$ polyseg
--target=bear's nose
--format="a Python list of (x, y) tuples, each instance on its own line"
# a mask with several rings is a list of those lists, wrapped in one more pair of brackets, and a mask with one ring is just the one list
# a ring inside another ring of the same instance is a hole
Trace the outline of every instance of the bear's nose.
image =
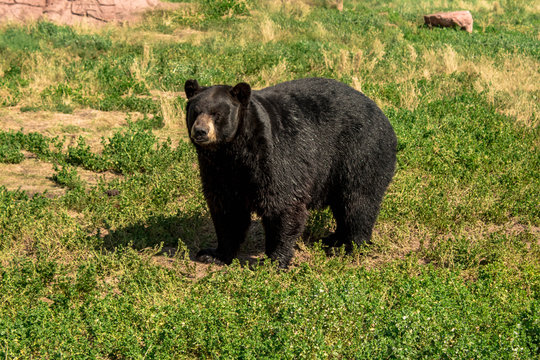
[(197, 138), (203, 138), (207, 136), (208, 134), (208, 129), (200, 127), (195, 127), (194, 132), (194, 137)]

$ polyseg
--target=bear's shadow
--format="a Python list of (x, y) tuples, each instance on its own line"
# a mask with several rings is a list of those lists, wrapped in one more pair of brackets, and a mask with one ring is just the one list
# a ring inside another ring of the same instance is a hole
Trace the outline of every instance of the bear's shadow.
[[(212, 222), (208, 216), (180, 214), (176, 216), (154, 216), (147, 219), (143, 222), (139, 222), (107, 232), (103, 237), (103, 250), (112, 252), (122, 247), (130, 247), (136, 250), (161, 247), (161, 251), (156, 255), (174, 256), (183, 243), (188, 250), (190, 260), (200, 262), (195, 256), (199, 250), (206, 248), (217, 248), (217, 241)], [(264, 257), (265, 246), (264, 231), (260, 220), (253, 220), (245, 242), (241, 246), (237, 259), (242, 263), (254, 264)]]
[[(199, 250), (206, 248), (217, 248), (217, 241), (212, 222), (208, 216), (180, 214), (175, 216), (153, 216), (143, 222), (133, 224), (108, 232), (103, 238), (103, 250), (112, 252), (123, 247), (130, 247), (136, 250), (162, 247), (158, 255), (174, 256), (183, 243), (189, 252), (190, 261), (200, 262), (196, 256)], [(260, 219), (254, 219), (251, 224), (246, 240), (241, 246), (237, 258), (241, 264), (254, 265), (265, 257), (265, 236), (263, 227)], [(308, 243), (314, 242), (322, 236), (315, 238), (308, 228), (304, 233), (304, 240)]]

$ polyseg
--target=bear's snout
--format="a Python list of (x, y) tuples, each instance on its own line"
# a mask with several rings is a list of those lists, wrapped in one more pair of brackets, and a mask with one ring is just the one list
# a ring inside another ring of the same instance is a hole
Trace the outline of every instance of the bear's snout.
[(212, 143), (216, 141), (216, 133), (215, 128), (214, 121), (213, 117), (207, 114), (200, 114), (197, 118), (192, 127), (191, 132), (191, 137), (195, 143), (200, 145), (204, 145)]
[(195, 127), (194, 132), (194, 136), (196, 139), (203, 138), (207, 138), (208, 133), (208, 129), (200, 127)]

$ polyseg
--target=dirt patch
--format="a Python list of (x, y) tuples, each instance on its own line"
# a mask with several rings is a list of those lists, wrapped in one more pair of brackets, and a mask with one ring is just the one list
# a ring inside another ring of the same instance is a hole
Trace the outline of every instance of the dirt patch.
[[(83, 136), (93, 151), (99, 152), (102, 148), (101, 141), (102, 137), (109, 138), (117, 131), (127, 125), (127, 118), (134, 122), (144, 116), (140, 113), (134, 112), (128, 113), (113, 111), (107, 112), (91, 109), (79, 109), (70, 114), (56, 113), (47, 111), (27, 112), (21, 112), (18, 107), (0, 109), (0, 117), (2, 121), (0, 125), (0, 130), (10, 130), (17, 131), (22, 130), (23, 133), (37, 132), (45, 136), (52, 137), (58, 136), (62, 139), (63, 135), (67, 138), (64, 144), (65, 148), (71, 145), (75, 146), (79, 136)], [(165, 126), (152, 132), (162, 141), (170, 138), (175, 146), (180, 138), (188, 142), (187, 131), (184, 116), (182, 109), (167, 106), (168, 104), (165, 99), (162, 105), (165, 115)], [(162, 93), (162, 99), (172, 98), (181, 93)]]
[(4, 186), (9, 190), (21, 190), (27, 192), (29, 196), (33, 196), (34, 194), (46, 192), (46, 196), (53, 197), (57, 197), (64, 194), (65, 190), (54, 182), (51, 177), (54, 173), (53, 164), (41, 161), (36, 158), (29, 157), (18, 164), (0, 164), (0, 186)]
[[(0, 186), (4, 186), (9, 190), (19, 190), (24, 191), (30, 196), (40, 193), (45, 193), (46, 197), (55, 198), (64, 195), (67, 190), (53, 181), (52, 177), (55, 173), (54, 166), (52, 163), (41, 161), (32, 154), (27, 152), (23, 152), (27, 158), (18, 164), (4, 164), (0, 163)], [(77, 171), (83, 181), (89, 186), (93, 186), (97, 185), (101, 178), (109, 180), (120, 176), (111, 172), (97, 173), (77, 167)]]
[(223, 269), (224, 265), (210, 264), (206, 264), (195, 261), (182, 259), (175, 256), (177, 250), (174, 248), (171, 254), (166, 253), (161, 255), (156, 255), (152, 257), (152, 262), (156, 265), (163, 267), (170, 270), (179, 271), (183, 275), (194, 280), (199, 280), (215, 270)]
[[(419, 224), (412, 223), (410, 224), (397, 224), (390, 222), (379, 222), (374, 229), (372, 240), (373, 242), (365, 255), (360, 252), (355, 260), (356, 265), (361, 265), (369, 269), (378, 267), (398, 259), (404, 259), (411, 254), (420, 253), (432, 240), (433, 234), (426, 228)], [(420, 258), (420, 263), (428, 263), (428, 260)]]
[[(56, 113), (47, 111), (27, 112), (21, 112), (18, 107), (0, 109), (0, 130), (9, 131), (21, 131), (25, 133), (36, 132), (48, 137), (54, 137), (65, 138), (64, 145), (64, 151), (69, 146), (77, 146), (79, 136), (84, 136), (86, 144), (95, 152), (100, 152), (102, 148), (102, 138), (108, 139), (117, 131), (127, 126), (127, 119), (130, 118), (132, 122), (143, 117), (141, 113), (127, 113), (115, 111), (106, 112), (90, 109), (79, 109), (70, 114)], [(24, 190), (30, 195), (46, 192), (49, 197), (58, 197), (65, 193), (65, 189), (59, 186), (51, 179), (54, 172), (54, 164), (38, 160), (34, 154), (24, 152), (26, 159), (18, 164), (0, 164), (0, 185), (4, 185), (9, 190)], [(182, 116), (171, 109), (169, 117), (165, 127), (153, 131), (160, 141), (164, 141), (168, 138), (172, 139), (173, 146), (177, 145), (180, 139), (187, 140), (187, 133)], [(109, 172), (97, 173), (78, 168), (78, 175), (90, 186), (96, 185), (102, 176), (107, 180), (119, 176)]]
[[(6, 109), (0, 109), (0, 117), (3, 121), (0, 125), (0, 129), (5, 131), (10, 130), (17, 131), (21, 130), (25, 133), (37, 132), (45, 136), (53, 137), (55, 136), (66, 137), (65, 146), (76, 145), (78, 136), (84, 136), (91, 147), (95, 151), (101, 149), (101, 136), (109, 137), (117, 130), (127, 124), (127, 113), (113, 111), (107, 112), (89, 109), (84, 109), (76, 110), (71, 114), (55, 113), (47, 111), (27, 112), (21, 112), (19, 108), (8, 108)], [(142, 117), (140, 113), (130, 113), (132, 121)]]

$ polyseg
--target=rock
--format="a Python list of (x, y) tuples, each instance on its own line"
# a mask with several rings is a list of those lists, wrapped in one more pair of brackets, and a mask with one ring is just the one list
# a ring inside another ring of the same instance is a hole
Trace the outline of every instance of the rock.
[(15, 3), (21, 4), (25, 4), (30, 6), (41, 7), (46, 6), (46, 0), (16, 0)]
[(110, 190), (106, 190), (105, 193), (110, 197), (118, 196), (120, 194), (119, 190), (115, 189), (108, 189)]
[(473, 19), (471, 13), (468, 11), (457, 11), (453, 12), (443, 12), (427, 15), (424, 16), (425, 25), (432, 26), (450, 27), (457, 26), (466, 31), (472, 34), (473, 26)]
[(87, 22), (93, 24), (102, 24), (117, 21), (122, 22), (136, 19), (143, 11), (151, 9), (166, 7), (170, 7), (170, 4), (163, 4), (158, 0), (49, 0), (0, 0), (0, 22), (5, 21), (17, 21), (21, 22), (26, 21), (37, 20), (43, 18), (59, 23), (66, 24), (71, 24), (81, 22)]

